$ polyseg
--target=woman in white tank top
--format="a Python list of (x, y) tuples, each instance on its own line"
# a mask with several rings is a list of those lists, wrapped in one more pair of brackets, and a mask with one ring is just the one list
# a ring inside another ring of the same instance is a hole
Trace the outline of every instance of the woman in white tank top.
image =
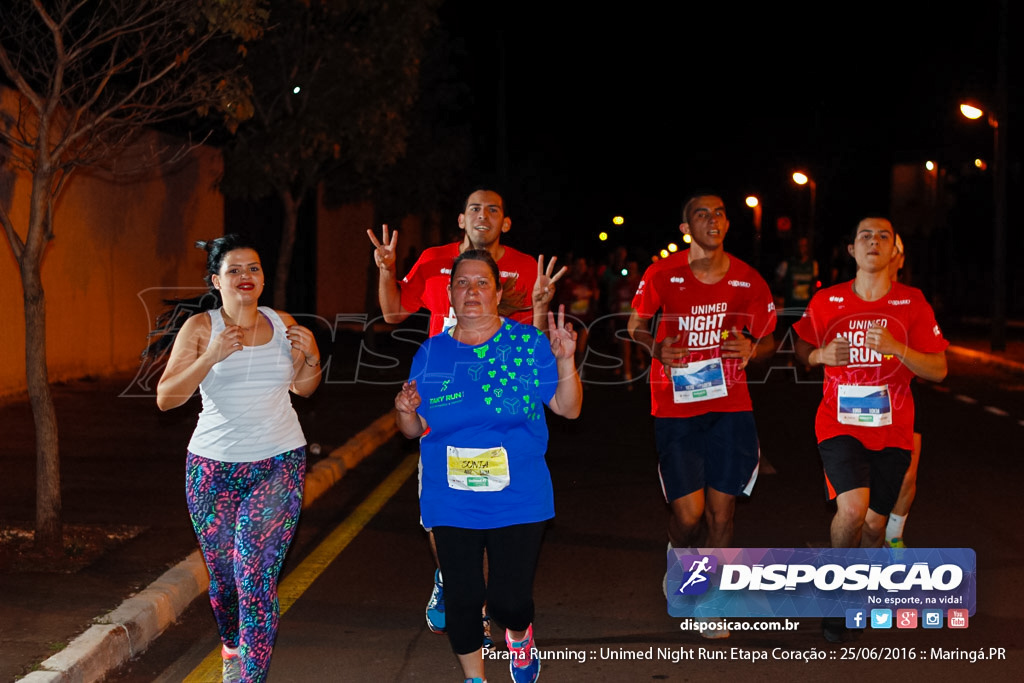
[[(191, 310), (179, 305), (162, 319), (168, 328), (177, 327), (181, 317), (188, 317), (179, 329), (160, 335), (147, 352), (161, 352), (172, 342), (168, 361), (157, 387), (157, 406), (162, 410), (179, 407), (199, 389), (204, 405), (189, 445), (186, 467), (186, 496), (191, 517), (210, 575), (210, 598), (222, 642), (223, 680), (263, 681), (267, 674), (278, 623), (277, 582), (282, 564), (294, 534), (301, 506), (305, 468), (305, 440), (288, 392), (308, 397), (321, 382), (320, 357), (314, 335), (288, 314), (257, 305), (265, 281), (260, 259), (251, 242), (238, 235), (229, 235), (198, 245), (208, 252), (206, 280), (213, 294), (200, 298)], [(240, 592), (237, 586), (252, 586)]]

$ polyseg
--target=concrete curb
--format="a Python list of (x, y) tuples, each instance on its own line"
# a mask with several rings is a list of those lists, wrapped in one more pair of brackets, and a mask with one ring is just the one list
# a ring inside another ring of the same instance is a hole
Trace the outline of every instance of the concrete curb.
[[(89, 683), (100, 680), (109, 672), (143, 651), (173, 623), (195, 599), (208, 589), (209, 577), (200, 553), (196, 550), (137, 594), (127, 599), (112, 612), (95, 620), (95, 624), (73, 640), (66, 648), (42, 662), (40, 668), (19, 680), (26, 683)], [(308, 507), (346, 474), (397, 433), (393, 410), (380, 417), (307, 471), (304, 493), (303, 508)]]
[(993, 354), (964, 347), (955, 345), (949, 345), (948, 351), (959, 356), (969, 358), (990, 364), (1001, 366), (1001, 367), (1019, 372), (1024, 372), (1024, 363), (1003, 358)]

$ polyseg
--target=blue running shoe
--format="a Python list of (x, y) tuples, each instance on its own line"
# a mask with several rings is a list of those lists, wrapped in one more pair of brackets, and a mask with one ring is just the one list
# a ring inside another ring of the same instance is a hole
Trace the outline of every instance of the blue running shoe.
[(510, 659), (510, 674), (514, 683), (535, 683), (538, 679), (541, 666), (541, 662), (537, 654), (533, 634), (532, 624), (528, 627), (526, 637), (521, 641), (513, 642), (506, 630), (506, 641), (509, 651), (512, 655)]
[(434, 633), (443, 634), (446, 630), (446, 625), (444, 601), (444, 591), (441, 570), (437, 569), (434, 576), (434, 585), (431, 597), (426, 607), (425, 613), (427, 626)]
[(490, 627), (491, 623), (488, 615), (485, 612), (482, 617), (483, 621), (483, 636), (482, 647), (484, 651), (490, 651), (494, 649), (494, 644), (491, 635), (491, 631)]

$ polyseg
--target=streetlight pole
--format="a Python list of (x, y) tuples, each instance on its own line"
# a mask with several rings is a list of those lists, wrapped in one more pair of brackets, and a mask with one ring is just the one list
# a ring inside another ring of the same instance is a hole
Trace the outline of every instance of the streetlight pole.
[(987, 122), (993, 131), (993, 158), (992, 169), (993, 191), (993, 215), (992, 294), (991, 336), (990, 343), (992, 351), (1004, 351), (1006, 347), (1006, 230), (1006, 138), (1005, 131), (1001, 134), (1000, 120), (993, 111), (985, 111), (969, 104), (960, 104), (961, 114), (970, 119), (977, 119), (987, 114)]
[(970, 104), (960, 104), (960, 111), (968, 119), (977, 119), (987, 114), (987, 122), (993, 131), (993, 218), (994, 222), (992, 272), (992, 312), (990, 345), (993, 351), (1006, 351), (1006, 247), (1007, 237), (1006, 214), (1007, 154), (1007, 91), (1006, 68), (1008, 49), (1007, 26), (1008, 2), (1002, 0), (999, 4), (998, 45), (998, 61), (995, 105), (994, 110), (985, 111)]
[[(993, 305), (992, 336), (991, 347), (993, 351), (1006, 351), (1006, 244), (1007, 240), (1006, 201), (1007, 169), (1007, 136), (1005, 128), (1008, 119), (1007, 84), (1008, 37), (1008, 0), (1001, 0), (999, 4), (997, 69), (996, 96), (996, 115), (990, 117), (994, 138), (994, 204), (993, 275), (995, 286)], [(1004, 127), (1000, 130), (1000, 120)]]
[(760, 269), (760, 258), (762, 230), (762, 207), (757, 196), (751, 195), (745, 198), (745, 204), (753, 210), (753, 224), (755, 229), (754, 246), (754, 263), (755, 269)]
[(792, 178), (795, 183), (799, 185), (809, 185), (810, 198), (810, 207), (808, 225), (808, 235), (807, 235), (810, 252), (813, 256), (814, 251), (816, 198), (816, 182), (807, 174), (799, 171), (792, 174)]

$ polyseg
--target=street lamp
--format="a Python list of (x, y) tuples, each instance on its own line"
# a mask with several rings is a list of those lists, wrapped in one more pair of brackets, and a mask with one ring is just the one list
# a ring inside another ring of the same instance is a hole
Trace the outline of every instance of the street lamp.
[(762, 217), (762, 209), (758, 197), (752, 195), (745, 198), (745, 204), (753, 210), (753, 222), (755, 230), (760, 234)]
[(762, 221), (762, 207), (758, 197), (751, 195), (746, 197), (745, 204), (753, 210), (753, 224), (755, 229), (754, 244), (754, 263), (755, 269), (759, 269), (760, 265), (760, 254)]
[[(993, 301), (991, 338), (990, 343), (992, 351), (1004, 351), (1006, 347), (1006, 260), (1005, 252), (1006, 244), (1006, 135), (1000, 135), (1000, 121), (991, 109), (987, 111), (972, 104), (964, 103), (960, 105), (960, 112), (969, 119), (976, 120), (987, 114), (987, 122), (993, 131), (993, 193), (994, 209), (993, 260)], [(985, 163), (976, 161), (976, 166), (982, 168)]]
[(810, 194), (810, 210), (808, 223), (807, 236), (812, 255), (813, 253), (813, 248), (815, 232), (816, 191), (816, 183), (813, 178), (803, 172), (797, 171), (792, 174), (792, 178), (795, 183), (799, 185), (808, 185)]

